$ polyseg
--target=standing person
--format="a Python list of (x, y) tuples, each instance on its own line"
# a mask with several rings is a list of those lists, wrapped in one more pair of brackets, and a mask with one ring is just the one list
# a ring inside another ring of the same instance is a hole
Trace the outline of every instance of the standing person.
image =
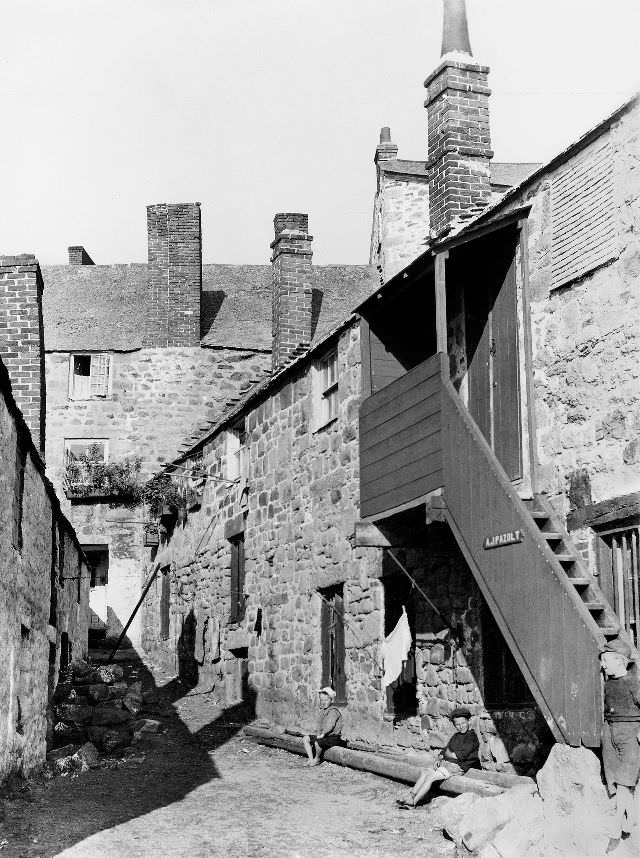
[(315, 766), (321, 764), (323, 751), (329, 748), (344, 745), (341, 735), (342, 725), (342, 714), (339, 708), (333, 704), (337, 693), (331, 687), (324, 687), (319, 692), (319, 700), (320, 712), (317, 723), (316, 734), (305, 735), (302, 740), (308, 757), (307, 766)]
[(630, 836), (633, 826), (640, 826), (640, 788), (638, 784), (640, 773), (640, 681), (636, 673), (630, 672), (628, 668), (632, 657), (631, 647), (619, 638), (606, 643), (605, 650), (600, 656), (600, 663), (606, 678), (604, 688), (604, 721), (602, 737), (602, 749), (605, 778), (609, 794), (616, 796), (616, 811), (614, 836), (610, 840), (607, 853), (613, 852), (620, 842)]
[(406, 798), (397, 798), (397, 804), (402, 808), (416, 807), (422, 798), (426, 796), (432, 786), (435, 782), (444, 780), (454, 775), (464, 774), (471, 768), (480, 768), (479, 753), (479, 742), (476, 733), (471, 729), (469, 723), (472, 713), (466, 708), (458, 708), (453, 711), (451, 718), (456, 731), (449, 741), (447, 745), (437, 756), (432, 769), (428, 769), (422, 772), (416, 783)]

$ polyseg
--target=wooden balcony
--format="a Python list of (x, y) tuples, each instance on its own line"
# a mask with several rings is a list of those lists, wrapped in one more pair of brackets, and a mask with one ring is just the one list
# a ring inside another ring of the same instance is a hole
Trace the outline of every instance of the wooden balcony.
[(439, 352), (365, 400), (360, 409), (361, 515), (363, 519), (388, 515), (416, 505), (431, 492), (443, 486), (442, 453), (442, 402), (444, 373), (448, 374), (447, 357)]

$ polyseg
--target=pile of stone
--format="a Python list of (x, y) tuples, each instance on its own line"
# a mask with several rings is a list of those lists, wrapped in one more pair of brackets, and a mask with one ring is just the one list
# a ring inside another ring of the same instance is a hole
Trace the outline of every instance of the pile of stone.
[(55, 770), (85, 769), (96, 765), (99, 760), (98, 750), (109, 753), (128, 746), (146, 732), (156, 732), (161, 723), (153, 719), (138, 717), (144, 705), (154, 702), (155, 692), (143, 692), (141, 682), (126, 683), (122, 668), (117, 665), (95, 666), (79, 659), (71, 663), (59, 682), (54, 695), (53, 726), (53, 744), (58, 747), (48, 755), (48, 760)]
[[(441, 810), (445, 830), (458, 846), (460, 855), (472, 853), (480, 858), (530, 858), (604, 855), (615, 829), (613, 822), (614, 805), (608, 796), (601, 777), (599, 761), (591, 751), (559, 744), (554, 746), (545, 764), (537, 775), (537, 783), (518, 785), (497, 796), (485, 798), (469, 793), (447, 800)], [(620, 852), (616, 851), (616, 858), (629, 858), (634, 852), (625, 853), (626, 846), (622, 846)]]

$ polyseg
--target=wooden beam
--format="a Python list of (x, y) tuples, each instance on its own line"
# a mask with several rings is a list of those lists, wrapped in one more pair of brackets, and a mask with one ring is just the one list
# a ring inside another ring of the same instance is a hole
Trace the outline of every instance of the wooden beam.
[(367, 521), (357, 521), (355, 524), (354, 547), (368, 547), (385, 548), (411, 546), (416, 543), (416, 538), (411, 532), (409, 528), (395, 528), (385, 527), (381, 530), (375, 523)]
[(448, 251), (444, 251), (435, 255), (435, 291), (436, 325), (437, 351), (447, 355), (447, 322), (446, 299), (446, 260), (448, 257)]
[(370, 329), (368, 321), (363, 317), (361, 317), (360, 324), (361, 371), (362, 399), (368, 398), (372, 392), (372, 379)]
[(537, 427), (535, 405), (535, 390), (533, 380), (532, 342), (528, 260), (528, 221), (525, 219), (517, 223), (520, 229), (519, 242), (520, 266), (522, 282), (523, 327), (525, 375), (525, 386), (527, 402), (527, 424), (530, 478), (532, 494), (536, 494), (539, 490), (538, 477), (537, 436)]

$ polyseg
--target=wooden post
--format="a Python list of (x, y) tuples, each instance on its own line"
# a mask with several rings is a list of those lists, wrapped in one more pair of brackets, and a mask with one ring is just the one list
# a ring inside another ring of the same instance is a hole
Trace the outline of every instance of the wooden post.
[(520, 264), (522, 281), (523, 328), (524, 344), (525, 383), (527, 406), (529, 461), (531, 489), (534, 496), (538, 491), (537, 433), (535, 404), (535, 393), (533, 380), (531, 315), (528, 262), (528, 220), (524, 217), (518, 224), (520, 228), (519, 243)]
[(435, 291), (437, 351), (447, 354), (447, 324), (446, 301), (446, 275), (445, 271), (446, 261), (448, 257), (448, 250), (435, 254)]

